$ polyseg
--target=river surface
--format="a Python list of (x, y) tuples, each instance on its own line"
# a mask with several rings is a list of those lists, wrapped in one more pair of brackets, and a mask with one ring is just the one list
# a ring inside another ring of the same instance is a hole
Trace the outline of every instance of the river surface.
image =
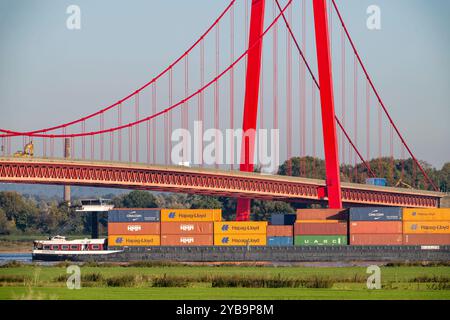
[(0, 253), (0, 265), (13, 261), (15, 261), (23, 263), (31, 263), (32, 261), (32, 254), (30, 253)]

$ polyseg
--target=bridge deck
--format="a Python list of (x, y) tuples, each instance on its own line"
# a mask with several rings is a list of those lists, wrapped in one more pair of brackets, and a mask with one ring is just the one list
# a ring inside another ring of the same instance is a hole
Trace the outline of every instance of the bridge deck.
[[(56, 159), (0, 157), (0, 182), (13, 183), (29, 183), (69, 185), (78, 185), (180, 192), (274, 200), (320, 202), (328, 200), (324, 192), (325, 181), (305, 178), (221, 170), (191, 167), (138, 164), (134, 163)], [(343, 202), (349, 204), (430, 207), (437, 207), (445, 194), (436, 192), (348, 183), (342, 183)]]

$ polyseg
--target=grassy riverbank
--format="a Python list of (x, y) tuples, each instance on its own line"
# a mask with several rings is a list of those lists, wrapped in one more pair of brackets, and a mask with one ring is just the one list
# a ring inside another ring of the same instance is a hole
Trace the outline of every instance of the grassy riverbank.
[(163, 265), (151, 264), (133, 264), (129, 266), (107, 265), (100, 266), (90, 265), (81, 266), (81, 290), (69, 290), (66, 286), (67, 274), (65, 265), (52, 266), (16, 265), (0, 268), (0, 299), (450, 299), (450, 266), (386, 266), (381, 268), (382, 290), (368, 290), (366, 286), (367, 276), (365, 267), (294, 267), (232, 266), (190, 266), (174, 264)]

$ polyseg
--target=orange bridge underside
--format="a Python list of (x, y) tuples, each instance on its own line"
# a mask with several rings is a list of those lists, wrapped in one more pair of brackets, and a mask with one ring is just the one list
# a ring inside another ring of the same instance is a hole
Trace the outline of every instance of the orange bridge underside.
[[(311, 179), (238, 172), (239, 171), (223, 171), (200, 168), (192, 168), (176, 166), (165, 166), (107, 162), (49, 159), (0, 158), (0, 183), (11, 183), (89, 186), (187, 193), (254, 199), (320, 203), (327, 200), (325, 192), (325, 181)], [(342, 183), (342, 199), (345, 205), (372, 205), (414, 207), (438, 207), (444, 193), (356, 184)]]

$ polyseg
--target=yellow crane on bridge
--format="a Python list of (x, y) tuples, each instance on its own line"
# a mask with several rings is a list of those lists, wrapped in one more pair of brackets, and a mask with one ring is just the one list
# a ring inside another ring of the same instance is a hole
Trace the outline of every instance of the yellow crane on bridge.
[(34, 148), (33, 141), (31, 141), (25, 145), (23, 151), (16, 151), (18, 152), (14, 153), (14, 157), (22, 157), (20, 158), (27, 157), (33, 157), (34, 155)]

